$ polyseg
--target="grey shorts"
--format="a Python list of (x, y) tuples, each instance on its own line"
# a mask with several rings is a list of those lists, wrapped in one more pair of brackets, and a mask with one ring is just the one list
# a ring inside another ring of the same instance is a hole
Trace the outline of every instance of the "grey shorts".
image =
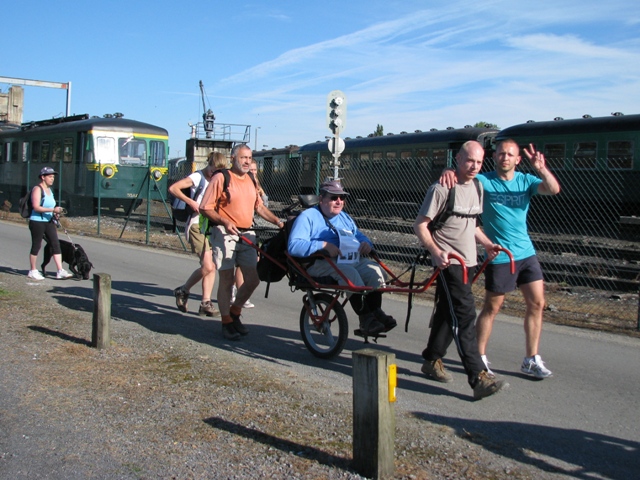
[[(244, 242), (239, 241), (239, 236), (227, 234), (224, 226), (215, 226), (211, 228), (209, 237), (212, 250), (213, 260), (216, 266), (217, 270), (221, 271), (231, 269), (237, 266), (242, 266), (257, 267), (257, 253), (255, 249)], [(256, 245), (256, 233), (252, 230), (247, 230), (241, 234)]]
[(515, 261), (515, 274), (512, 275), (510, 269), (510, 263), (493, 264), (489, 264), (484, 272), (485, 276), (485, 290), (495, 293), (507, 293), (515, 290), (518, 286), (534, 282), (539, 280), (543, 280), (543, 274), (537, 256), (534, 255), (521, 260)]

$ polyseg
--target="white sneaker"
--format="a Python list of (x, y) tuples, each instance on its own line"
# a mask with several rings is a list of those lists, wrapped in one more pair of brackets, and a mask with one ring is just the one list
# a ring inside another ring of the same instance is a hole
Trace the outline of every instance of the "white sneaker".
[(31, 279), (40, 281), (45, 279), (45, 277), (37, 270), (30, 270), (28, 273), (28, 278), (32, 278)]
[(249, 301), (251, 300), (247, 300), (243, 305), (243, 308), (254, 308), (255, 306), (254, 304)]
[(523, 373), (534, 376), (540, 379), (546, 378), (552, 376), (552, 372), (544, 366), (544, 363), (541, 359), (540, 355), (535, 355), (532, 357), (525, 357), (522, 364), (521, 369)]
[(56, 276), (57, 279), (67, 279), (74, 276), (72, 274), (63, 269), (59, 269)]
[(488, 374), (491, 376), (495, 377), (495, 375), (489, 367), (490, 363), (488, 360), (486, 355), (481, 355), (482, 360), (486, 368)]

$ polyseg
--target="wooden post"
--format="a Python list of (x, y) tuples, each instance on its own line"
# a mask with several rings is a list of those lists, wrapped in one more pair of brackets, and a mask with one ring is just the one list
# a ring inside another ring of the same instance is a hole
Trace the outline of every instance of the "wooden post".
[(381, 479), (393, 478), (394, 472), (395, 411), (394, 404), (390, 401), (389, 382), (389, 367), (395, 368), (395, 354), (387, 353), (368, 348), (353, 352), (353, 466), (358, 473), (368, 478)]
[(110, 331), (111, 309), (111, 278), (109, 274), (101, 273), (95, 273), (93, 279), (94, 304), (92, 330), (92, 346), (100, 349), (104, 349), (110, 347)]

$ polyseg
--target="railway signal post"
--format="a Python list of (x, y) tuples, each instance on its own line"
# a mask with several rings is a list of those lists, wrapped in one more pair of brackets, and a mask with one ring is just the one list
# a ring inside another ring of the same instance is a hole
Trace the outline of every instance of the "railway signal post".
[(346, 126), (346, 114), (347, 106), (346, 97), (342, 91), (338, 90), (331, 91), (327, 98), (327, 114), (326, 118), (328, 127), (335, 136), (328, 141), (328, 147), (334, 158), (334, 174), (333, 179), (339, 180), (339, 160), (340, 154), (345, 150), (345, 142), (340, 138), (340, 134)]

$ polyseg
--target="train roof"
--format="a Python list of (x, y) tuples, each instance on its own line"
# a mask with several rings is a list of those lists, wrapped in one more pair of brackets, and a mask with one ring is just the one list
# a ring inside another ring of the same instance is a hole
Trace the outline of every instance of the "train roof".
[[(87, 114), (83, 114), (70, 117), (53, 118), (53, 119), (23, 123), (20, 127), (20, 131), (25, 132), (36, 132), (40, 133), (57, 132), (69, 132), (99, 130), (116, 130), (141, 134), (148, 134), (168, 136), (168, 131), (163, 128), (136, 120), (126, 119), (121, 116), (99, 117), (91, 117)], [(15, 132), (15, 130), (8, 130), (8, 132)]]
[[(489, 133), (498, 133), (497, 129), (482, 128), (474, 127), (468, 127), (459, 129), (435, 130), (424, 132), (417, 131), (413, 133), (389, 134), (382, 136), (375, 136), (363, 138), (345, 138), (345, 148), (350, 149), (399, 145), (427, 143), (454, 142), (462, 142), (478, 139), (481, 135)], [(310, 151), (315, 151), (327, 148), (327, 142), (318, 141), (300, 147), (299, 152)]]
[(519, 137), (546, 136), (561, 135), (616, 132), (629, 131), (636, 131), (640, 130), (640, 114), (626, 115), (615, 114), (607, 117), (592, 117), (586, 116), (582, 118), (565, 120), (559, 118), (552, 121), (532, 122), (511, 126), (500, 131), (496, 136), (496, 141), (512, 138), (515, 140)]
[(291, 154), (296, 154), (299, 148), (297, 145), (291, 145), (283, 148), (264, 149), (257, 151), (253, 151), (253, 157), (260, 157), (272, 155)]

